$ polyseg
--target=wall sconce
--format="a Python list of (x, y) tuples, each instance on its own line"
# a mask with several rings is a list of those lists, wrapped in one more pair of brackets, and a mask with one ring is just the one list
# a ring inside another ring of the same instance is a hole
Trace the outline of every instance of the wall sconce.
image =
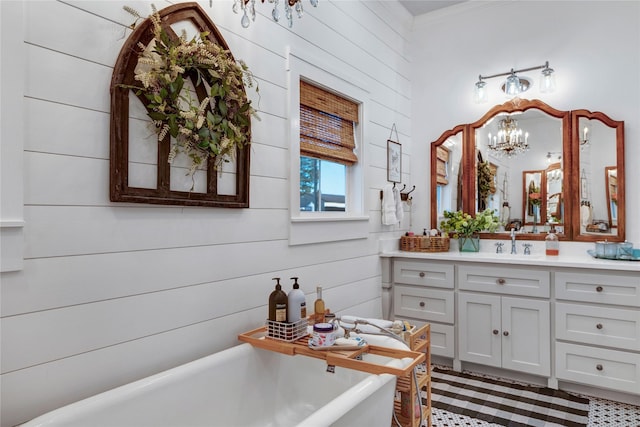
[(558, 161), (562, 160), (562, 153), (560, 152), (548, 152), (546, 156), (547, 162), (548, 163), (550, 164), (551, 163), (553, 159), (552, 157), (557, 154), (557, 159)]
[(487, 76), (479, 75), (479, 80), (475, 83), (474, 98), (475, 103), (484, 103), (488, 101), (488, 94), (485, 80), (497, 77), (508, 76), (508, 77), (501, 87), (502, 91), (509, 96), (516, 96), (528, 90), (532, 85), (532, 81), (526, 77), (520, 77), (515, 73), (520, 73), (535, 70), (542, 69), (540, 89), (541, 93), (550, 93), (555, 91), (555, 79), (554, 70), (549, 67), (549, 63), (547, 60), (544, 65), (532, 67), (516, 70), (512, 69), (508, 72), (495, 74)]
[(583, 129), (582, 134), (580, 140), (580, 144), (581, 146), (586, 145), (589, 143), (589, 127), (587, 126), (586, 125)]

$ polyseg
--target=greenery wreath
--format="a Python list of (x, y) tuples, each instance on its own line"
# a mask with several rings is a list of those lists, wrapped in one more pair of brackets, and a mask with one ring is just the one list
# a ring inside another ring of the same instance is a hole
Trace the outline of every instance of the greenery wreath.
[[(215, 160), (215, 168), (219, 171), (222, 163), (230, 161), (234, 156), (237, 147), (241, 148), (250, 143), (248, 132), (251, 116), (259, 119), (244, 91), (244, 86), (259, 88), (251, 72), (243, 61), (235, 60), (229, 51), (208, 39), (208, 32), (204, 32), (188, 41), (185, 29), (178, 38), (171, 38), (162, 27), (159, 14), (152, 4), (153, 13), (149, 17), (152, 23), (153, 37), (148, 46), (139, 43), (138, 65), (135, 69), (135, 80), (140, 81), (142, 86), (127, 86), (147, 100), (146, 106), (159, 142), (168, 134), (173, 138), (168, 160), (170, 164), (180, 151), (189, 156), (191, 161), (190, 176), (212, 156)], [(200, 100), (193, 90), (204, 84), (207, 96)], [(130, 7), (124, 8), (140, 20), (140, 14)], [(185, 85), (190, 79), (194, 88)]]

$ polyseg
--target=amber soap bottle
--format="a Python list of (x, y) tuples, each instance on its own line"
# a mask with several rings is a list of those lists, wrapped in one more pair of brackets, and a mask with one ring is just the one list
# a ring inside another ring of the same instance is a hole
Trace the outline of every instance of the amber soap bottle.
[(270, 321), (283, 322), (287, 322), (287, 314), (288, 298), (285, 292), (281, 289), (280, 278), (275, 278), (272, 280), (276, 280), (275, 290), (270, 294), (269, 299), (269, 317), (268, 317)]

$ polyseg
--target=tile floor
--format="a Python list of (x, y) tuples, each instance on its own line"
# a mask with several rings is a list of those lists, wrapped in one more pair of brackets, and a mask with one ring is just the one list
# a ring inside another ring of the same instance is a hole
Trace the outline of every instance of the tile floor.
[[(640, 427), (640, 406), (636, 406), (622, 403), (614, 402), (590, 396), (586, 396), (590, 399), (589, 418), (589, 422), (588, 427)], [(433, 414), (432, 423), (433, 427), (494, 427), (498, 425), (433, 408), (432, 410)]]

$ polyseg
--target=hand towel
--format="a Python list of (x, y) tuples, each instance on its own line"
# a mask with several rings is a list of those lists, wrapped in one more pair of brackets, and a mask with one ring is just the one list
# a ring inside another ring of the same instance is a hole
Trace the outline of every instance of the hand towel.
[(402, 221), (404, 214), (403, 206), (401, 198), (400, 190), (397, 186), (393, 188), (393, 189), (395, 208), (395, 214), (397, 222), (399, 223)]
[(399, 222), (398, 221), (396, 215), (396, 205), (394, 197), (394, 188), (390, 185), (388, 185), (383, 188), (382, 207), (382, 225), (393, 225)]

